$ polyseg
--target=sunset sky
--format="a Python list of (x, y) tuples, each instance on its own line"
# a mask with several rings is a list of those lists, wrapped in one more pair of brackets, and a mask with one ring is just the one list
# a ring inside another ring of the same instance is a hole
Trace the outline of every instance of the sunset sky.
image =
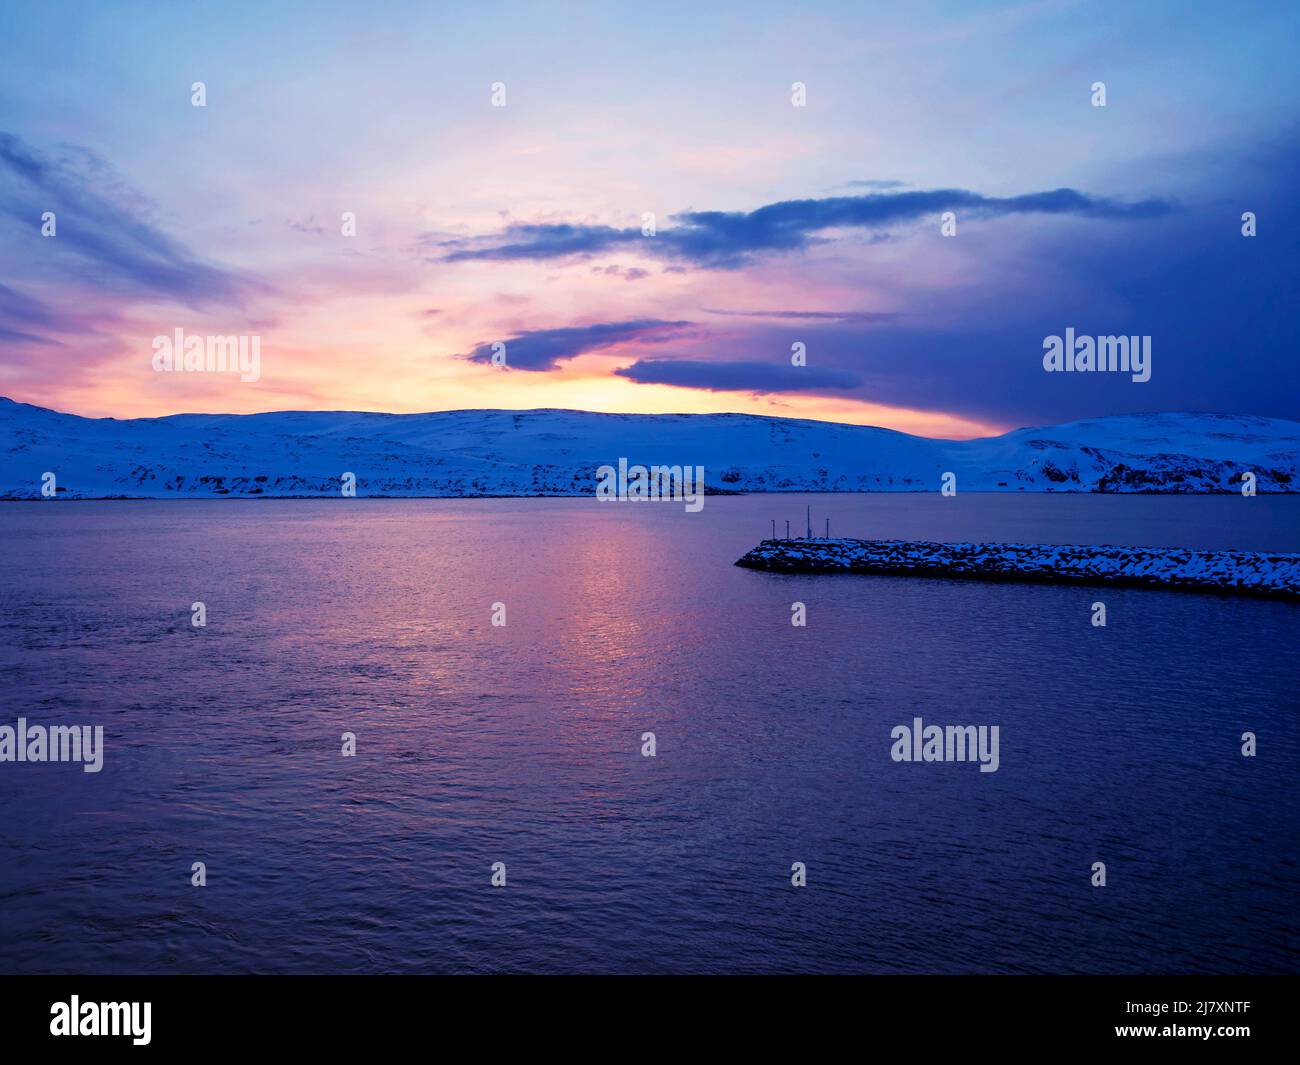
[[(741, 4), (397, 4), (55, 3), (0, 15), (0, 395), (81, 414), (127, 416), (313, 408), (407, 412), (480, 407), (759, 413), (869, 423), (930, 435), (965, 437), (1091, 416), (1149, 410), (1194, 410), (1300, 417), (1297, 347), (1297, 67), (1300, 9), (1295, 3)], [(1065, 331), (1152, 335), (1153, 378), (1044, 373), (1042, 338)], [(189, 333), (261, 336), (261, 379), (153, 372), (151, 340), (180, 328)], [(1241, 212), (1257, 213), (1258, 237), (1241, 236)], [(507, 370), (486, 360), (495, 341), (506, 343)], [(793, 343), (807, 345), (807, 367), (789, 365)], [(191, 106), (191, 83), (205, 82), (207, 106)], [(956, 213), (957, 235), (940, 235), (943, 211)], [(1105, 82), (1107, 107), (1091, 106), (1093, 82)], [(806, 107), (792, 106), (791, 83), (806, 84)], [(58, 235), (41, 236), (42, 213), (53, 211)], [(356, 214), (356, 236), (342, 235), (342, 213)], [(492, 106), (492, 84), (504, 83), (506, 106)]]

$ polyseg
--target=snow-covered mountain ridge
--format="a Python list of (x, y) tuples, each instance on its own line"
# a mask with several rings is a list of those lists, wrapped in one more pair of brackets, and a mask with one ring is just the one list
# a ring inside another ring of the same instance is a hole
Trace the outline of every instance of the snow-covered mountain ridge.
[(1239, 492), (1244, 473), (1254, 473), (1259, 492), (1300, 492), (1300, 422), (1249, 416), (1178, 413), (1115, 416), (1009, 432), (1001, 436), (964, 441), (930, 439), (876, 427), (737, 414), (607, 414), (560, 410), (467, 410), (404, 415), (356, 412), (283, 412), (249, 415), (187, 414), (145, 419), (91, 419), (0, 398), (0, 499), (40, 499), (43, 475), (53, 472), (59, 498), (140, 498), (338, 496), (343, 473), (355, 473), (357, 496), (436, 497), (574, 495), (594, 494), (598, 468), (626, 457), (630, 463), (704, 467), (706, 487), (733, 492), (816, 491), (939, 491), (944, 473), (954, 473), (959, 491), (1150, 492)]

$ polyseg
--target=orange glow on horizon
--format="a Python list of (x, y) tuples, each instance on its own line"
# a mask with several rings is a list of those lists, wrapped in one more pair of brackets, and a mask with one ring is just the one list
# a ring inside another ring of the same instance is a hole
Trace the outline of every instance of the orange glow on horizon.
[[(63, 377), (39, 390), (19, 378), (8, 384), (0, 376), (0, 394), (22, 402), (89, 417), (137, 418), (189, 413), (253, 414), (287, 410), (348, 410), (406, 414), (469, 409), (566, 409), (608, 413), (657, 414), (736, 413), (875, 426), (931, 438), (960, 439), (998, 435), (1011, 427), (952, 412), (908, 408), (832, 394), (721, 391), (634, 382), (613, 372), (657, 351), (656, 347), (625, 343), (567, 360), (543, 372), (488, 366), (459, 357), (474, 348), (486, 331), (476, 325), (440, 329), (435, 337), (423, 332), (419, 321), (409, 314), (382, 318), (390, 335), (372, 326), (351, 324), (347, 342), (319, 343), (320, 322), (303, 323), (262, 339), (259, 380), (245, 383), (229, 373), (155, 373), (150, 365), (153, 323), (131, 322), (116, 350), (85, 362), (79, 375)], [(219, 326), (195, 322), (187, 333), (220, 332)], [(341, 332), (339, 321), (328, 322), (335, 337)]]
[[(715, 392), (652, 384), (637, 384), (621, 378), (559, 372), (542, 375), (516, 371), (510, 376), (539, 379), (504, 387), (495, 383), (489, 387), (483, 378), (502, 371), (477, 370), (469, 376), (438, 382), (417, 390), (396, 381), (386, 388), (331, 388), (327, 398), (304, 381), (297, 387), (283, 387), (264, 381), (246, 386), (223, 380), (224, 387), (190, 388), (171, 396), (162, 388), (145, 392), (108, 383), (63, 389), (55, 399), (9, 391), (9, 399), (88, 417), (140, 418), (196, 413), (254, 414), (288, 410), (341, 410), (410, 414), (472, 409), (559, 409), (626, 414), (693, 414), (734, 413), (877, 426), (924, 437), (958, 439), (1000, 435), (1011, 427), (940, 411), (917, 410), (830, 396), (798, 394), (769, 395), (739, 392)], [(198, 386), (219, 384), (199, 375), (190, 375)]]

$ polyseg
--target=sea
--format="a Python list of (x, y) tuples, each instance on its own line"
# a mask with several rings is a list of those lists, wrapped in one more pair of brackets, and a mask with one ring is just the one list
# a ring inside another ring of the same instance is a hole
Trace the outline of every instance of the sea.
[[(0, 762), (0, 971), (15, 973), (707, 973), (1269, 973), (1300, 972), (1300, 604), (1179, 592), (884, 577), (783, 575), (737, 568), (734, 560), (772, 532), (883, 538), (1300, 550), (1300, 497), (960, 494), (710, 496), (697, 514), (673, 502), (599, 502), (594, 499), (52, 501), (0, 504), (0, 724), (102, 726), (102, 765)], [(999, 764), (894, 761), (893, 729), (923, 724), (998, 726)]]

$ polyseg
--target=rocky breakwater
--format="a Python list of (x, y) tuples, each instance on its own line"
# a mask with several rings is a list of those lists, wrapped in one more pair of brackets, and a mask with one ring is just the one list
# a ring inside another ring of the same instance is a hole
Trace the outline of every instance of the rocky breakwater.
[(838, 539), (765, 540), (737, 561), (737, 566), (785, 573), (919, 576), (998, 581), (1124, 586), (1300, 600), (1300, 554), (1223, 550), (1195, 550), (1174, 548), (996, 543), (949, 543), (916, 541)]

